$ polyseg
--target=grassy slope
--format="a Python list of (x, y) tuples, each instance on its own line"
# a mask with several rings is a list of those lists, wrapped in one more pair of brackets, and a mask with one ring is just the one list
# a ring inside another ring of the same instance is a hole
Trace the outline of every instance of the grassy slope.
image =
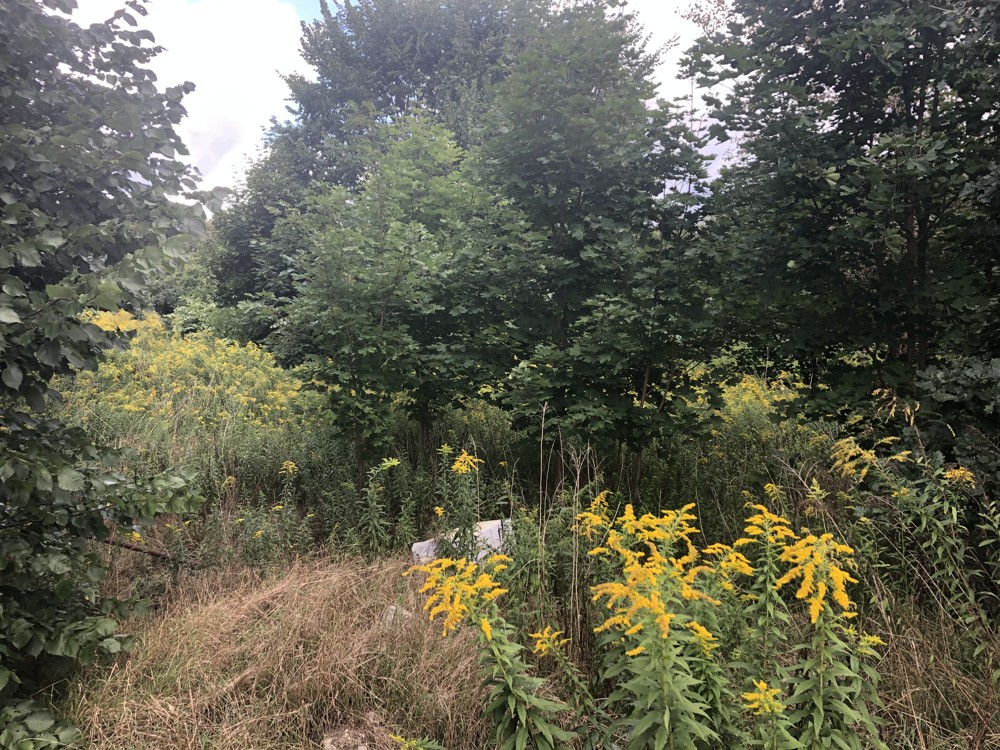
[[(133, 628), (139, 639), (132, 655), (73, 684), (69, 700), (71, 712), (96, 750), (204, 748), (243, 750), (317, 747), (325, 736), (352, 736), (373, 748), (399, 747), (388, 738), (390, 733), (439, 736), (451, 750), (484, 748), (488, 729), (480, 719), (483, 697), (479, 683), (474, 642), (461, 636), (442, 639), (439, 627), (420, 616), (416, 595), (401, 577), (405, 564), (397, 559), (368, 564), (358, 560), (335, 561), (321, 558), (295, 564), (275, 577), (265, 578), (239, 568), (181, 580), (162, 609)], [(394, 603), (418, 614), (385, 624), (385, 609)]]

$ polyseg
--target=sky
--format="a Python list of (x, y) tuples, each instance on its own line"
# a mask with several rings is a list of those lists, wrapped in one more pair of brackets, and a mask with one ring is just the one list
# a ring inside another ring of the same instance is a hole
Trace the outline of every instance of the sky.
[[(177, 130), (191, 152), (190, 160), (202, 173), (202, 189), (237, 186), (250, 160), (259, 154), (263, 133), (272, 118), (287, 119), (287, 87), (280, 75), (291, 73), (311, 74), (300, 53), (301, 22), (319, 17), (319, 0), (149, 0), (147, 16), (139, 25), (150, 30), (165, 51), (150, 63), (162, 88), (191, 80), (197, 88), (184, 99), (188, 115)], [(696, 37), (696, 28), (677, 14), (689, 0), (630, 0), (629, 4), (649, 34), (651, 47), (660, 47), (678, 35), (682, 43), (665, 54), (657, 76), (661, 95), (669, 98), (690, 95), (690, 84), (673, 79), (680, 53)], [(79, 0), (74, 19), (82, 25), (104, 20), (124, 4), (124, 0)]]

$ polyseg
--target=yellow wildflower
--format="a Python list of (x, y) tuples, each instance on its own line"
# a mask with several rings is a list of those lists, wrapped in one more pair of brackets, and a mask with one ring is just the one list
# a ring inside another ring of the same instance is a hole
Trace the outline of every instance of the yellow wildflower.
[[(613, 528), (608, 528), (605, 546), (592, 549), (591, 554), (616, 555), (623, 566), (623, 580), (604, 583), (592, 587), (594, 601), (605, 599), (605, 606), (614, 613), (594, 630), (599, 633), (615, 627), (631, 634), (638, 632), (637, 625), (655, 625), (661, 638), (668, 638), (675, 613), (668, 612), (664, 595), (675, 595), (687, 600), (701, 600), (713, 604), (720, 603), (695, 587), (697, 576), (713, 569), (703, 565), (694, 565), (698, 558), (698, 553), (691, 541), (691, 536), (701, 532), (689, 523), (697, 518), (690, 512), (695, 506), (691, 503), (678, 510), (663, 511), (659, 517), (648, 513), (636, 518), (632, 504), (627, 506)], [(592, 527), (594, 519), (581, 513), (581, 520)], [(665, 555), (682, 550), (685, 554), (669, 558)], [(600, 521), (600, 507), (593, 515)], [(645, 547), (643, 551), (636, 551), (635, 546)]]
[(279, 504), (272, 506), (272, 511), (280, 511), (284, 509), (284, 505)]
[(835, 541), (832, 534), (825, 533), (819, 537), (810, 534), (784, 549), (780, 556), (780, 561), (792, 563), (793, 567), (775, 583), (775, 588), (780, 588), (797, 578), (802, 579), (795, 598), (808, 599), (811, 622), (815, 623), (826, 606), (826, 594), (831, 590), (833, 599), (845, 613), (849, 614), (852, 604), (846, 590), (846, 584), (858, 582), (843, 567), (853, 565), (853, 548)]
[(445, 513), (444, 507), (436, 506), (433, 508), (434, 512), (438, 517), (442, 517)]
[(757, 715), (776, 715), (782, 713), (784, 707), (779, 697), (781, 692), (779, 688), (770, 688), (766, 681), (756, 679), (753, 683), (756, 691), (744, 692), (741, 696), (746, 704), (746, 708)]
[(959, 466), (954, 468), (949, 469), (944, 472), (944, 477), (947, 482), (960, 486), (974, 487), (976, 483), (975, 478), (971, 471), (963, 467)]
[(562, 631), (553, 631), (550, 626), (546, 626), (542, 631), (530, 634), (530, 637), (536, 641), (533, 649), (533, 653), (543, 656), (547, 655), (551, 650), (559, 648), (569, 642), (569, 639), (559, 639), (559, 636), (563, 634)]
[(467, 453), (464, 449), (453, 463), (451, 469), (454, 473), (463, 475), (471, 473), (473, 470), (478, 471), (478, 464), (483, 463), (483, 460), (475, 457)]
[[(746, 519), (747, 525), (744, 530), (744, 537), (735, 541), (733, 546), (737, 548), (743, 546), (756, 543), (771, 545), (784, 545), (786, 540), (792, 540), (797, 539), (797, 535), (791, 530), (789, 521), (783, 517), (769, 511), (767, 507), (761, 504), (752, 504), (748, 503), (746, 507), (757, 512)], [(775, 485), (766, 485), (765, 490), (770, 487)]]
[(381, 470), (385, 471), (400, 465), (401, 461), (397, 458), (393, 457), (394, 458), (384, 458), (381, 463), (379, 467)]
[(708, 655), (712, 650), (718, 646), (716, 637), (706, 628), (696, 621), (692, 620), (685, 624), (685, 627), (692, 632), (704, 654)]
[[(601, 533), (611, 525), (611, 520), (607, 501), (610, 491), (604, 490), (595, 497), (587, 511), (581, 513), (577, 516), (578, 528), (588, 541), (593, 541), (595, 534)], [(592, 550), (591, 554), (595, 554)]]
[(287, 460), (283, 462), (279, 471), (279, 475), (291, 477), (297, 474), (299, 470), (299, 468), (296, 463), (290, 460)]
[(490, 623), (487, 618), (481, 618), (480, 624), (482, 631), (488, 640), (492, 640), (492, 631)]
[[(427, 564), (413, 566), (404, 575), (420, 572), (427, 576), (419, 592), (430, 594), (424, 606), (432, 621), (443, 614), (442, 635), (446, 636), (472, 615), (482, 603), (491, 601), (508, 592), (492, 579), (491, 572), (481, 571), (479, 564), (463, 559), (440, 558)], [(491, 558), (483, 564), (495, 572), (497, 565)]]

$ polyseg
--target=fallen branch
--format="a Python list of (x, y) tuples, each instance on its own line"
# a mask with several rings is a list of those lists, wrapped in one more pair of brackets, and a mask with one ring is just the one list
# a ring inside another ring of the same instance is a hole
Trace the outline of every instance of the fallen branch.
[(173, 560), (173, 557), (169, 554), (161, 551), (150, 549), (136, 543), (127, 541), (108, 539), (103, 539), (102, 542), (110, 546), (118, 546), (133, 551), (168, 560)]

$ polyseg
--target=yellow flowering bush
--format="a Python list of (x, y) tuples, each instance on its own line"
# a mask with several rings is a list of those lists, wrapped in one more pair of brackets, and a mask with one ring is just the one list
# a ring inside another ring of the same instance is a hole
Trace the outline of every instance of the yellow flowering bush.
[[(302, 452), (300, 446), (314, 425), (312, 416), (321, 404), (322, 395), (304, 390), (302, 381), (277, 365), (272, 356), (257, 346), (219, 339), (206, 332), (183, 335), (170, 332), (155, 313), (138, 319), (127, 312), (94, 312), (88, 313), (89, 322), (105, 329), (132, 332), (128, 348), (110, 351), (95, 372), (82, 371), (59, 387), (65, 397), (63, 412), (69, 420), (85, 425), (100, 442), (136, 450), (139, 463), (158, 468), (174, 465), (191, 465), (202, 469), (207, 493), (233, 494), (237, 478), (242, 492), (276, 491), (275, 476), (285, 479), (299, 473), (299, 467), (289, 455)], [(222, 487), (221, 477), (234, 477), (230, 486)]]

